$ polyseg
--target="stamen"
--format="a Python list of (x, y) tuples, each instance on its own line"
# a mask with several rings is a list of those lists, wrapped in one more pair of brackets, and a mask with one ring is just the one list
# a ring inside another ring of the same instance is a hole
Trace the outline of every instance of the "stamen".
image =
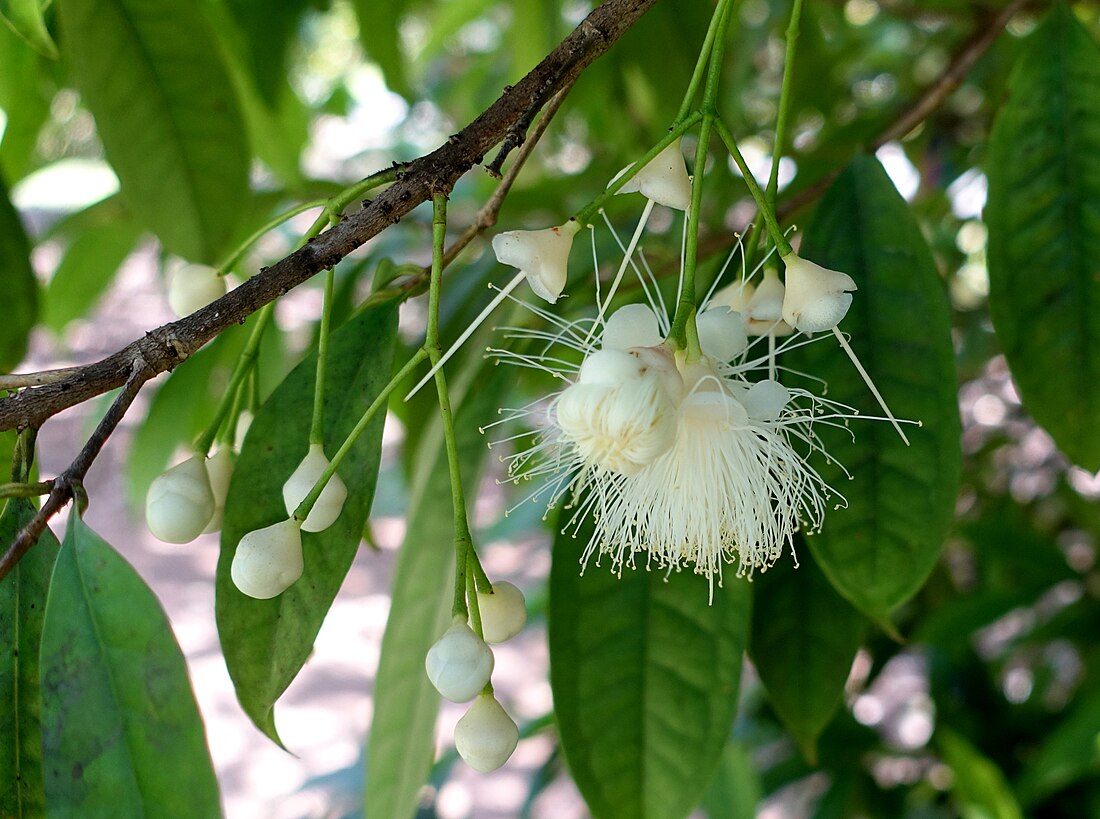
[(842, 333), (834, 326), (832, 330), (842, 347), (860, 374), (889, 420), (905, 444), (909, 446), (910, 442), (873, 382)]

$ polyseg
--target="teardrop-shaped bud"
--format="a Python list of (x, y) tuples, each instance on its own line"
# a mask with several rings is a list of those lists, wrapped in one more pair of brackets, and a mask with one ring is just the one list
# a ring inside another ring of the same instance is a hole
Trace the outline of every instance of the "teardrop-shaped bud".
[(586, 357), (578, 374), (577, 383), (614, 385), (629, 379), (638, 377), (641, 373), (642, 365), (637, 357), (618, 349), (606, 349), (594, 352)]
[(750, 302), (755, 293), (756, 286), (750, 282), (738, 279), (715, 292), (709, 301), (706, 309), (709, 310), (724, 306), (745, 316)]
[(171, 543), (185, 543), (194, 540), (207, 526), (214, 514), (216, 505), (205, 463), (205, 456), (197, 455), (169, 469), (152, 481), (146, 496), (146, 521), (151, 532), (159, 539)]
[(606, 320), (601, 339), (602, 349), (626, 350), (637, 347), (653, 347), (663, 342), (657, 317), (649, 306), (642, 304), (630, 304), (619, 308)]
[(728, 362), (745, 350), (748, 344), (748, 339), (744, 321), (740, 313), (724, 309), (716, 309), (703, 312), (696, 317), (696, 325), (700, 346), (703, 353), (716, 361)]
[(518, 634), (523, 628), (528, 618), (523, 593), (513, 584), (506, 581), (500, 581), (492, 584), (492, 593), (477, 592), (477, 597), (484, 638), (487, 643), (495, 644), (504, 642)]
[[(677, 139), (666, 147), (637, 172), (635, 176), (625, 183), (618, 193), (640, 192), (648, 198), (661, 205), (686, 212), (690, 206), (692, 187), (681, 149), (681, 140)], [(611, 184), (628, 171), (630, 167), (622, 169), (612, 180)]]
[(518, 727), (492, 694), (483, 693), (476, 699), (456, 725), (454, 733), (455, 746), (459, 754), (470, 767), (482, 773), (488, 773), (501, 767), (510, 757), (518, 744), (519, 734)]
[(235, 585), (242, 593), (257, 599), (268, 599), (276, 596), (284, 591), (301, 577), (304, 569), (300, 522), (291, 518), (270, 526), (249, 532), (242, 537), (238, 545), (231, 564), (231, 577)]
[(466, 702), (478, 695), (489, 681), (494, 665), (493, 653), (484, 640), (478, 637), (462, 618), (458, 616), (451, 626), (429, 650), (425, 659), (425, 667), (428, 678), (442, 697), (453, 702)]
[(786, 268), (785, 280), (786, 288), (783, 303), (783, 318), (789, 325), (806, 334), (832, 329), (841, 321), (848, 311), (853, 298), (850, 292), (857, 289), (856, 283), (848, 274), (822, 267), (793, 253), (783, 257)]
[[(284, 484), (282, 492), (287, 513), (292, 517), (297, 507), (313, 488), (330, 464), (329, 458), (325, 457), (322, 444), (311, 444), (308, 453)], [(302, 526), (303, 531), (318, 532), (325, 530), (339, 517), (347, 496), (347, 488), (339, 475), (334, 473), (325, 486)]]
[(206, 468), (215, 503), (215, 510), (211, 519), (204, 531), (208, 533), (219, 531), (223, 522), (225, 503), (233, 469), (233, 450), (227, 446), (218, 448), (206, 461)]
[(169, 284), (168, 299), (171, 309), (180, 317), (187, 316), (226, 294), (226, 280), (217, 270), (206, 265), (190, 264), (181, 268), (172, 276)]
[(766, 379), (753, 384), (740, 399), (750, 418), (762, 421), (773, 421), (778, 419), (783, 409), (790, 400), (790, 393), (788, 389), (776, 380)]
[(746, 306), (746, 330), (748, 335), (753, 336), (771, 335), (776, 337), (791, 335), (794, 330), (782, 319), (785, 289), (775, 270), (767, 270), (760, 283), (755, 289)]
[(525, 275), (530, 286), (537, 296), (553, 304), (561, 294), (567, 281), (568, 259), (575, 234), (580, 230), (580, 224), (575, 220), (571, 220), (561, 226), (533, 231), (524, 230), (510, 231), (499, 234), (493, 238), (492, 245), (496, 257), (500, 263), (517, 268)]

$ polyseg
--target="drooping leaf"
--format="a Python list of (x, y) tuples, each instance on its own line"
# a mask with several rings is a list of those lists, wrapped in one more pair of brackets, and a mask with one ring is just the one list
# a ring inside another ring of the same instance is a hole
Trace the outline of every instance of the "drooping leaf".
[[(280, 595), (270, 600), (254, 600), (237, 590), (229, 575), (237, 544), (245, 533), (287, 519), (281, 487), (307, 453), (313, 403), (316, 357), (314, 352), (295, 368), (267, 400), (252, 423), (236, 464), (227, 499), (217, 574), (216, 611), (219, 634), (227, 665), (243, 708), (260, 729), (278, 743), (273, 711), (275, 702), (308, 659), (315, 637), (353, 561), (371, 505), (379, 466), (384, 413), (379, 413), (338, 469), (348, 488), (348, 496), (338, 521), (321, 533), (303, 533), (305, 568), (302, 578)], [(390, 304), (362, 311), (330, 336), (324, 406), (326, 455), (332, 456), (369, 405), (389, 381), (396, 329), (396, 307)]]
[[(818, 426), (826, 451), (851, 473), (851, 481), (835, 463), (816, 462), (821, 476), (847, 499), (847, 508), (828, 510), (823, 531), (807, 539), (815, 558), (836, 589), (869, 617), (885, 625), (889, 611), (910, 597), (923, 584), (938, 556), (953, 513), (960, 468), (960, 429), (949, 315), (945, 292), (919, 227), (878, 161), (863, 155), (854, 160), (827, 191), (804, 238), (802, 255), (824, 266), (849, 273), (859, 287), (840, 327), (897, 418), (919, 421), (923, 426), (907, 425), (908, 447), (888, 422), (852, 420), (851, 431)], [(827, 335), (788, 358), (789, 365), (828, 382), (828, 398), (859, 409), (861, 415), (879, 417), (882, 413), (862, 379), (834, 339)]]
[(113, 279), (123, 262), (131, 253), (141, 234), (140, 230), (126, 222), (116, 222), (95, 230), (79, 233), (66, 252), (50, 280), (45, 293), (43, 323), (58, 333), (71, 321), (88, 313)]
[(803, 539), (796, 540), (799, 558), (798, 568), (785, 558), (753, 580), (753, 626), (750, 647), (750, 653), (773, 706), (812, 764), (816, 763), (816, 741), (843, 700), (844, 687), (865, 631), (865, 619), (835, 591), (816, 564)]
[(48, 812), (51, 817), (119, 816), (208, 817), (220, 815), (218, 787), (183, 657), (159, 602), (130, 565), (73, 513), (55, 568), (43, 626), (41, 662), (43, 755)]
[(58, 56), (58, 51), (46, 25), (43, 13), (53, 0), (0, 0), (0, 18), (17, 34), (42, 55), (55, 60)]
[[(29, 550), (6, 578), (0, 582), (0, 699), (5, 705), (0, 711), (0, 817), (29, 817), (43, 814), (45, 802), (42, 762), (41, 706), (39, 690), (39, 649), (50, 579), (59, 544), (48, 528), (34, 547)], [(28, 499), (10, 499), (0, 517), (0, 549), (7, 549), (19, 531), (36, 513)]]
[(592, 528), (586, 524), (574, 539), (571, 528), (555, 540), (551, 573), (549, 629), (551, 681), (562, 746), (569, 768), (592, 813), (600, 819), (673, 819), (687, 815), (700, 800), (721, 758), (736, 710), (742, 658), (750, 633), (751, 590), (746, 580), (730, 577), (708, 605), (707, 580), (691, 573), (624, 569), (620, 578), (606, 567), (591, 565), (582, 576), (578, 559)]
[(946, 763), (952, 770), (954, 777), (952, 791), (963, 819), (1023, 819), (1023, 814), (1003, 774), (997, 766), (962, 736), (941, 725), (937, 730), (937, 743)]
[(0, 178), (0, 270), (2, 274), (4, 302), (4, 314), (0, 324), (0, 371), (9, 372), (21, 361), (26, 351), (28, 335), (37, 318), (37, 284), (30, 260), (30, 244), (18, 213), (10, 201), (2, 178)]
[[(384, 634), (374, 690), (374, 710), (366, 754), (366, 786), (363, 816), (412, 817), (416, 812), (420, 792), (431, 770), (435, 749), (435, 725), (441, 699), (425, 674), (423, 658), (448, 625), (451, 609), (454, 568), (453, 517), (450, 502), (450, 484), (440, 425), (434, 422), (420, 444), (407, 517), (409, 525), (397, 559), (391, 594), (391, 607)], [(471, 376), (485, 374), (481, 367), (467, 371), (464, 385), (458, 382), (451, 387), (452, 402), (457, 406), (455, 423), (465, 487), (474, 487), (487, 449), (477, 427), (495, 413), (505, 371), (498, 369), (471, 389)]]
[(1100, 370), (1100, 207), (1100, 47), (1075, 18), (1067, 3), (1056, 3), (1046, 21), (1030, 36), (1010, 79), (1008, 97), (991, 134), (987, 166), (989, 187), (986, 215), (989, 231), (988, 262), (990, 285), (989, 302), (996, 332), (1027, 409), (1071, 459), (1092, 471), (1100, 469)]
[(193, 261), (216, 263), (246, 204), (250, 153), (236, 99), (213, 34), (198, 5), (190, 0), (68, 0), (60, 5), (63, 50), (72, 67), (73, 78), (93, 116), (108, 159), (118, 176), (131, 212), (161, 239), (167, 249)]

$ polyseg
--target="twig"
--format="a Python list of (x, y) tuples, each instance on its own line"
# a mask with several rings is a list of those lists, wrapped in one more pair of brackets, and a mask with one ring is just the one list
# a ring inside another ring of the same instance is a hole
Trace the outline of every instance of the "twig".
[(81, 367), (77, 366), (29, 373), (0, 375), (0, 390), (13, 390), (56, 383), (70, 378), (80, 372)]
[(123, 384), (129, 376), (132, 362), (142, 358), (154, 375), (175, 367), (227, 328), (239, 322), (320, 271), (335, 264), (437, 193), (450, 191), (454, 183), (555, 93), (572, 82), (596, 59), (604, 54), (657, 0), (605, 0), (556, 49), (464, 129), (434, 151), (402, 167), (393, 184), (362, 209), (351, 214), (316, 239), (189, 317), (157, 328), (111, 356), (81, 368), (69, 378), (0, 399), (0, 430), (40, 426), (48, 417)]
[(36, 514), (18, 534), (0, 560), (0, 581), (2, 581), (28, 550), (38, 541), (50, 518), (60, 510), (81, 488), (82, 481), (98, 454), (125, 414), (145, 382), (155, 375), (143, 359), (138, 358), (133, 361), (130, 375), (124, 386), (75, 459), (52, 483), (52, 488), (46, 500)]

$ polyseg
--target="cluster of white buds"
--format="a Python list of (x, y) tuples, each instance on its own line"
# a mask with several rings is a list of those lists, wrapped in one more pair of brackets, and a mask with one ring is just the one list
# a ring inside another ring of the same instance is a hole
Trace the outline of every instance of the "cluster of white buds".
[(214, 268), (198, 264), (188, 264), (176, 271), (170, 278), (168, 293), (169, 306), (177, 316), (183, 317), (191, 314), (224, 295), (226, 291), (226, 278)]
[(152, 481), (146, 495), (146, 519), (149, 529), (157, 538), (170, 543), (187, 543), (204, 533), (217, 532), (221, 526), (226, 497), (233, 468), (233, 450), (222, 446), (209, 459), (202, 455), (196, 455), (167, 470)]
[(462, 616), (456, 616), (448, 629), (428, 651), (424, 662), (427, 676), (440, 695), (452, 702), (475, 701), (456, 725), (454, 739), (458, 752), (471, 767), (480, 772), (489, 772), (503, 766), (518, 744), (518, 727), (496, 699), (488, 684), (496, 661), (488, 643), (499, 644), (517, 635), (526, 624), (526, 608), (523, 593), (512, 583), (501, 581), (492, 584), (490, 592), (476, 592), (484, 638), (478, 636)]

